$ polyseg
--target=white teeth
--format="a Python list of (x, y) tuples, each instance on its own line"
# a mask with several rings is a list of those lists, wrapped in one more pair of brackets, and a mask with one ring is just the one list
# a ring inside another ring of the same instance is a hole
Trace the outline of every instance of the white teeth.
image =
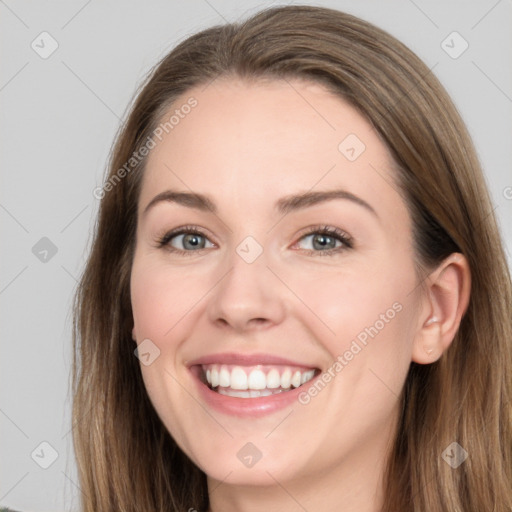
[[(219, 386), (219, 373), (216, 367), (211, 370), (211, 381), (209, 381), (211, 383), (212, 387), (216, 387)], [(206, 376), (207, 380), (208, 380), (208, 373)]]
[(224, 387), (230, 387), (230, 374), (228, 370), (224, 367), (222, 367), (220, 371), (219, 378), (219, 386)]
[(301, 384), (301, 375), (300, 371), (296, 371), (293, 375), (291, 379), (291, 385), (296, 388), (300, 386)]
[(247, 375), (243, 369), (239, 367), (234, 367), (231, 373), (230, 388), (237, 390), (244, 390), (248, 389), (248, 380)]
[(272, 394), (277, 394), (282, 392), (282, 390), (272, 391), (267, 389), (259, 391), (260, 390), (252, 390), (238, 391), (231, 388), (218, 388), (217, 392), (222, 395), (235, 397), (242, 398), (253, 398), (274, 395)]
[(221, 388), (218, 390), (219, 394), (236, 397), (243, 398), (251, 398), (250, 391), (237, 391), (230, 388), (227, 391)]
[(280, 387), (281, 383), (280, 375), (279, 374), (278, 370), (274, 369), (271, 369), (266, 378), (266, 387), (270, 389), (275, 389)]
[(260, 370), (255, 369), (250, 373), (248, 383), (248, 387), (253, 390), (261, 390), (265, 389), (267, 385), (266, 380), (265, 374)]
[(211, 388), (216, 389), (219, 393), (231, 396), (250, 398), (265, 396), (278, 393), (282, 391), (288, 391), (291, 387), (296, 388), (307, 382), (313, 378), (315, 374), (315, 370), (301, 371), (287, 367), (281, 367), (281, 375), (278, 368), (267, 368), (266, 372), (259, 366), (250, 371), (240, 366), (216, 365), (203, 365), (204, 376)]
[(301, 384), (303, 384), (307, 382), (313, 378), (314, 374), (314, 370), (309, 370), (311, 371), (304, 372), (301, 377)]
[(281, 387), (285, 389), (289, 388), (291, 385), (291, 371), (288, 369), (286, 369), (281, 376)]

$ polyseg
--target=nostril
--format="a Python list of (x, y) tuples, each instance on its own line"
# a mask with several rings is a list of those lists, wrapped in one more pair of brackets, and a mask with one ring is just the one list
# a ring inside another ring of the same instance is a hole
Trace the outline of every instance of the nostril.
[(267, 322), (268, 320), (264, 318), (254, 318), (256, 319), (252, 319), (251, 321), (257, 324), (263, 324)]

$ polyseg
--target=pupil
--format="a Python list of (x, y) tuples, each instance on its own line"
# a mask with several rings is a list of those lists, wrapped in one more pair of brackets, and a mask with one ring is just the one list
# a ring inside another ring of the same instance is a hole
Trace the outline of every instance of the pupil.
[(330, 245), (332, 246), (332, 241), (333, 243), (334, 239), (328, 236), (324, 235), (319, 235), (313, 239), (313, 245), (319, 245), (320, 248), (325, 248), (331, 241)]
[(192, 247), (198, 247), (200, 244), (198, 240), (199, 237), (197, 235), (193, 234), (189, 234), (184, 237), (184, 244), (186, 245), (187, 243), (191, 244)]

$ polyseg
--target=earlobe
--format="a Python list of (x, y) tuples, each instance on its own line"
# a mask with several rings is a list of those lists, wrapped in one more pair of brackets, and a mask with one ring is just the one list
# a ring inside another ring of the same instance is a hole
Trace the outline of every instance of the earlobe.
[(135, 327), (135, 325), (132, 329), (132, 338), (135, 342), (137, 339), (136, 332)]
[(469, 303), (470, 287), (470, 274), (469, 265), (465, 257), (459, 253), (453, 253), (442, 262), (430, 276), (426, 283), (428, 290), (428, 300), (424, 309), (426, 313), (421, 315), (418, 319), (419, 324), (415, 337), (412, 349), (412, 360), (419, 364), (429, 364), (438, 360), (451, 344), (458, 330), (463, 315)]
[[(425, 354), (427, 359), (423, 364), (427, 364), (437, 360), (441, 354), (437, 353), (437, 348), (438, 343), (436, 341), (438, 338), (438, 331), (435, 325), (431, 330), (430, 334), (427, 338), (423, 345), (424, 356)], [(427, 327), (433, 324), (439, 323), (439, 319), (434, 315), (425, 322), (424, 326)]]
[(441, 341), (441, 330), (438, 318), (434, 315), (424, 322), (424, 323), (414, 342), (412, 357), (413, 361), (419, 364), (429, 364), (438, 360), (441, 356), (444, 350)]

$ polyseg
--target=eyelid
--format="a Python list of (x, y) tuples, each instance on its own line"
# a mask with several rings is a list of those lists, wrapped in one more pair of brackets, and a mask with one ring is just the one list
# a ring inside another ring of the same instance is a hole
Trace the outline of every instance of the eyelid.
[(297, 245), (298, 242), (304, 238), (313, 234), (324, 234), (334, 238), (341, 242), (342, 246), (322, 251), (316, 251), (309, 249), (303, 249), (303, 251), (317, 255), (327, 255), (337, 253), (354, 247), (354, 238), (342, 229), (328, 225), (315, 225), (307, 228), (300, 235), (294, 243), (293, 246)]
[(188, 251), (170, 246), (171, 239), (181, 235), (192, 234), (196, 234), (203, 237), (215, 246), (218, 246), (214, 241), (210, 240), (211, 236), (207, 234), (205, 229), (192, 225), (184, 225), (173, 229), (164, 231), (162, 235), (157, 235), (156, 240), (157, 248), (167, 249), (170, 252), (185, 254), (189, 255), (190, 254), (199, 253), (207, 249), (211, 249), (210, 247), (206, 248), (201, 248), (194, 251)]
[[(296, 246), (303, 238), (315, 234), (323, 234), (337, 239), (342, 245), (338, 247), (329, 249), (322, 251), (317, 251), (310, 249), (301, 249), (311, 255), (330, 255), (344, 251), (353, 248), (353, 239), (348, 233), (341, 229), (333, 226), (325, 225), (313, 225), (304, 229), (292, 245), (292, 247)], [(170, 246), (169, 243), (172, 239), (178, 236), (188, 234), (195, 234), (206, 239), (213, 245), (218, 247), (218, 245), (210, 239), (210, 235), (206, 233), (204, 228), (199, 228), (193, 225), (186, 225), (175, 228), (169, 231), (165, 231), (163, 235), (157, 237), (157, 247), (166, 249), (170, 252), (189, 255), (196, 253), (200, 253), (212, 247), (193, 250), (185, 250)]]

